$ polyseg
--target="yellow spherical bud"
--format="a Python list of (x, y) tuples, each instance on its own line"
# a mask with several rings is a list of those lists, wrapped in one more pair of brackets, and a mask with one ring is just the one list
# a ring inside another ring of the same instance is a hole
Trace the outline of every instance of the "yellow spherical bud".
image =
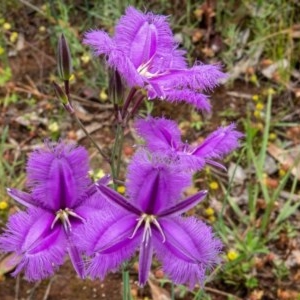
[(256, 102), (259, 100), (259, 96), (256, 94), (252, 96), (252, 100)]

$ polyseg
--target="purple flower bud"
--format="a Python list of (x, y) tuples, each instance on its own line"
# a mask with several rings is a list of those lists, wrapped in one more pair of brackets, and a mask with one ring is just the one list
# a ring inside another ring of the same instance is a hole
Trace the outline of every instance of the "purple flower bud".
[(63, 105), (67, 105), (69, 103), (68, 98), (66, 94), (60, 86), (54, 81), (52, 83), (57, 99), (61, 101)]
[(57, 55), (58, 69), (59, 75), (64, 81), (68, 81), (70, 78), (72, 74), (72, 61), (70, 51), (68, 44), (64, 35), (62, 34), (58, 42), (58, 48)]
[(110, 72), (109, 81), (109, 89), (108, 87), (109, 96), (110, 100), (114, 103), (117, 103), (123, 99), (124, 90), (124, 86), (121, 79), (120, 75), (117, 70), (113, 70)]

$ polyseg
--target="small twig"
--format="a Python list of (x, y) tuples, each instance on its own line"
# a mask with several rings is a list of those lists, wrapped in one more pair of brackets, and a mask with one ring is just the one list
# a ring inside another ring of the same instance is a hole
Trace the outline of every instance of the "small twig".
[(46, 14), (40, 9), (36, 6), (29, 2), (25, 0), (19, 0), (20, 2), (29, 7), (35, 11), (39, 13), (43, 16), (46, 16)]
[(32, 289), (31, 288), (30, 293), (28, 297), (27, 296), (27, 300), (30, 300), (35, 299), (33, 297), (36, 290), (39, 286), (41, 283), (41, 281), (37, 281), (39, 282), (36, 282)]
[(43, 297), (43, 300), (47, 300), (51, 289), (51, 287), (55, 279), (55, 276), (53, 276), (50, 280), (46, 289), (45, 293)]
[(237, 300), (243, 300), (243, 299), (236, 296), (232, 294), (222, 291), (212, 288), (208, 287), (203, 288), (205, 289), (205, 291), (220, 295), (227, 297), (229, 297), (233, 298)]
[(83, 131), (88, 138), (89, 138), (92, 143), (96, 148), (98, 151), (106, 161), (110, 164), (111, 162), (110, 160), (98, 145), (94, 139), (88, 132), (81, 121), (80, 120), (76, 115), (75, 110), (74, 113), (70, 113), (70, 115), (74, 118), (76, 122)]
[(15, 293), (15, 300), (18, 300), (19, 298), (20, 281), (20, 274), (18, 274), (16, 278)]

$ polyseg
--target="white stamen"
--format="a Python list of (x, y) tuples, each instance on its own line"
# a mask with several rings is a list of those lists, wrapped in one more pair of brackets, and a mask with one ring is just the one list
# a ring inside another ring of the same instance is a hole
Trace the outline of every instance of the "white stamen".
[(147, 245), (152, 235), (151, 224), (152, 223), (156, 226), (161, 235), (163, 239), (162, 242), (164, 243), (166, 240), (166, 238), (162, 228), (154, 215), (153, 215), (142, 214), (142, 216), (136, 220), (138, 221), (132, 234), (129, 238), (131, 239), (135, 236), (137, 231), (141, 226), (144, 222), (144, 226), (142, 242), (145, 242), (146, 244)]
[(83, 222), (86, 220), (77, 214), (72, 210), (68, 208), (63, 209), (58, 210), (56, 213), (55, 219), (53, 221), (51, 225), (51, 229), (53, 229), (58, 220), (60, 220), (66, 232), (67, 233), (71, 231), (72, 231), (72, 225), (69, 219), (69, 216), (75, 217)]
[(154, 224), (157, 228), (161, 234), (163, 238), (162, 242), (164, 243), (166, 240), (165, 234), (164, 233), (158, 221), (154, 218), (153, 221)]

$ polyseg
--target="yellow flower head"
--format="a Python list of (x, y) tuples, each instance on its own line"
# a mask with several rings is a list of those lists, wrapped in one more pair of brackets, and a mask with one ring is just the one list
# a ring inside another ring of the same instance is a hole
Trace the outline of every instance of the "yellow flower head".
[(46, 27), (44, 26), (40, 26), (39, 28), (39, 32), (42, 33), (46, 32)]
[(54, 133), (59, 131), (59, 126), (57, 122), (52, 122), (49, 126), (49, 128), (50, 132)]
[(256, 105), (256, 110), (260, 111), (264, 109), (264, 104), (260, 102), (259, 101)]
[(228, 260), (232, 261), (237, 259), (239, 255), (237, 251), (232, 249), (227, 252), (227, 256)]
[(275, 141), (277, 137), (276, 133), (270, 133), (269, 136), (269, 140), (274, 141)]
[(214, 223), (216, 221), (216, 217), (213, 215), (211, 216), (209, 216), (208, 220), (212, 223)]
[(81, 61), (85, 64), (87, 64), (90, 60), (90, 56), (87, 54), (85, 54), (81, 56)]
[(219, 186), (218, 182), (214, 181), (212, 181), (209, 185), (210, 189), (215, 190), (216, 190), (220, 187)]
[(252, 76), (251, 74), (250, 81), (250, 82), (254, 83), (255, 85), (258, 81), (257, 77), (254, 73)]
[(101, 169), (99, 169), (99, 170), (95, 172), (91, 170), (90, 173), (92, 178), (96, 181), (105, 176), (105, 172)]
[(276, 92), (273, 88), (269, 88), (267, 91), (268, 95), (272, 95), (276, 94)]
[(12, 32), (9, 38), (11, 43), (15, 43), (17, 41), (18, 37), (18, 32)]
[(205, 214), (208, 216), (213, 216), (215, 212), (213, 208), (211, 207), (207, 207), (209, 208), (205, 209)]
[(260, 117), (261, 119), (262, 115), (261, 111), (257, 110), (254, 111), (254, 116), (259, 119)]
[(108, 99), (108, 96), (106, 92), (105, 93), (105, 89), (102, 89), (99, 95), (100, 100), (104, 102), (105, 101)]
[(7, 22), (5, 22), (2, 26), (4, 30), (10, 30), (11, 28), (11, 24)]
[(285, 171), (282, 167), (279, 171), (279, 175), (280, 177), (284, 177), (286, 174), (287, 173), (286, 170)]
[(1, 201), (0, 204), (0, 210), (4, 210), (8, 208), (8, 203), (5, 201)]
[(125, 190), (125, 186), (120, 186), (117, 188), (117, 192), (121, 193), (119, 194), (124, 194), (126, 189)]
[(259, 96), (256, 94), (252, 96), (252, 100), (256, 102), (259, 100)]

